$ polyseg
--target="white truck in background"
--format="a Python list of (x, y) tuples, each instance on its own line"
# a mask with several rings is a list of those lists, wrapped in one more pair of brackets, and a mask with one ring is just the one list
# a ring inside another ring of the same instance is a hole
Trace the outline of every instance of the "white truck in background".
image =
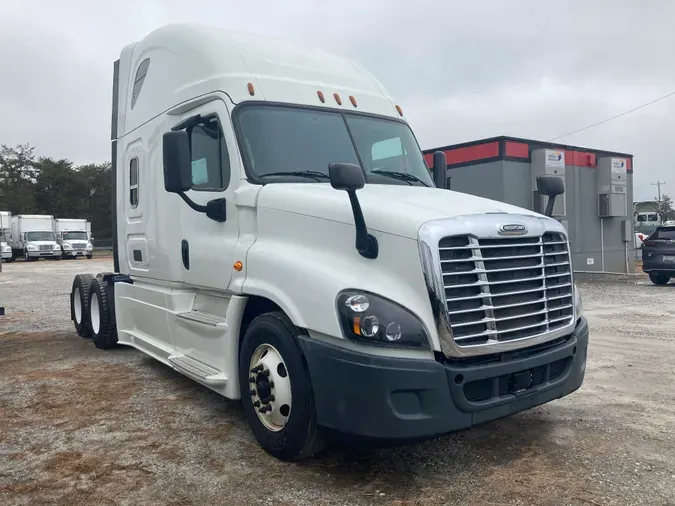
[(163, 27), (124, 48), (114, 65), (112, 110), (113, 230), (114, 272), (75, 275), (70, 292), (71, 318), (79, 335), (91, 338), (99, 349), (129, 345), (230, 399), (240, 399), (251, 430), (264, 450), (285, 461), (313, 455), (337, 434), (355, 441), (377, 440), (385, 444), (435, 437), (541, 405), (576, 391), (584, 381), (589, 333), (572, 269), (566, 228), (550, 216), (555, 196), (565, 190), (561, 179), (549, 176), (539, 179), (539, 190), (551, 199), (544, 215), (503, 203), (434, 187), (448, 175), (444, 152), (434, 153), (433, 180), (403, 111), (371, 73), (351, 60), (277, 40), (199, 25), (182, 24)]
[(53, 229), (54, 218), (50, 215), (16, 215), (11, 218), (11, 242), (12, 254), (14, 259), (21, 257), (28, 261), (33, 261), (42, 258), (61, 260), (61, 248), (58, 244)]
[(11, 213), (8, 211), (0, 211), (0, 261), (11, 262), (13, 258), (12, 255), (12, 251), (10, 242), (11, 228)]
[(62, 248), (62, 258), (76, 258), (79, 256), (86, 256), (86, 258), (91, 259), (93, 254), (93, 248), (90, 236), (90, 223), (85, 219), (76, 219), (56, 218), (54, 221), (54, 230), (57, 241)]

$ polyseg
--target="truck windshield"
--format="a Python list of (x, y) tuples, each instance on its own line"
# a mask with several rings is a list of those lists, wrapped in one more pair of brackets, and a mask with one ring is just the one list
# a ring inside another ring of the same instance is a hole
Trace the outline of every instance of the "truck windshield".
[(69, 232), (64, 232), (63, 235), (63, 239), (66, 240), (88, 240), (88, 236), (86, 232), (82, 231), (71, 231)]
[(48, 231), (34, 231), (26, 233), (26, 241), (54, 241), (55, 237), (53, 233)]
[(257, 179), (267, 182), (291, 181), (328, 182), (328, 164), (335, 162), (360, 164), (364, 169), (367, 183), (434, 186), (419, 147), (409, 127), (404, 122), (354, 114), (279, 106), (256, 105), (243, 107), (236, 121), (249, 172)]

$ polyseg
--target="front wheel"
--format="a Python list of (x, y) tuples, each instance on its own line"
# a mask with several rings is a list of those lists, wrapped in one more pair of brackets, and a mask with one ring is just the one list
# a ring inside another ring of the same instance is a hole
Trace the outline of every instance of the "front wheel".
[(93, 255), (91, 254), (87, 254), (89, 255), (86, 255), (87, 260), (88, 259), (92, 259)]
[(283, 313), (275, 312), (259, 316), (251, 323), (244, 336), (239, 357), (239, 373), (242, 403), (250, 426), (260, 445), (273, 456), (285, 461), (298, 460), (312, 456), (319, 452), (324, 446), (317, 424), (311, 381), (295, 337), (299, 332)]
[(656, 285), (665, 285), (669, 282), (670, 278), (666, 276), (657, 274), (654, 274), (650, 273), (649, 276), (651, 282)]

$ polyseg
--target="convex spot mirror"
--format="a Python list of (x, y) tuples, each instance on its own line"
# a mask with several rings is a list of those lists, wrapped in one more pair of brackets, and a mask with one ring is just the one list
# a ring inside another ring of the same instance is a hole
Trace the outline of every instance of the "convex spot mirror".
[(540, 194), (545, 195), (549, 197), (554, 197), (560, 195), (564, 193), (564, 184), (563, 180), (559, 176), (547, 175), (539, 175), (536, 180), (538, 189)]

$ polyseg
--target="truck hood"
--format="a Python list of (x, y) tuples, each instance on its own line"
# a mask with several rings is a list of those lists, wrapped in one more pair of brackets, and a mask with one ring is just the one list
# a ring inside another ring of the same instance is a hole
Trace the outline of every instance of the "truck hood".
[(35, 246), (48, 245), (55, 246), (57, 245), (56, 241), (26, 241), (26, 245), (31, 245)]
[[(420, 226), (427, 221), (464, 215), (488, 213), (505, 213), (534, 216), (542, 216), (529, 210), (492, 200), (444, 189), (414, 186), (368, 184), (362, 189), (357, 191), (368, 229), (416, 239)], [(333, 189), (329, 184), (297, 183), (266, 184), (259, 193), (258, 206), (286, 212), (312, 216), (327, 220), (340, 222), (352, 225), (354, 221), (348, 196), (346, 192)]]

